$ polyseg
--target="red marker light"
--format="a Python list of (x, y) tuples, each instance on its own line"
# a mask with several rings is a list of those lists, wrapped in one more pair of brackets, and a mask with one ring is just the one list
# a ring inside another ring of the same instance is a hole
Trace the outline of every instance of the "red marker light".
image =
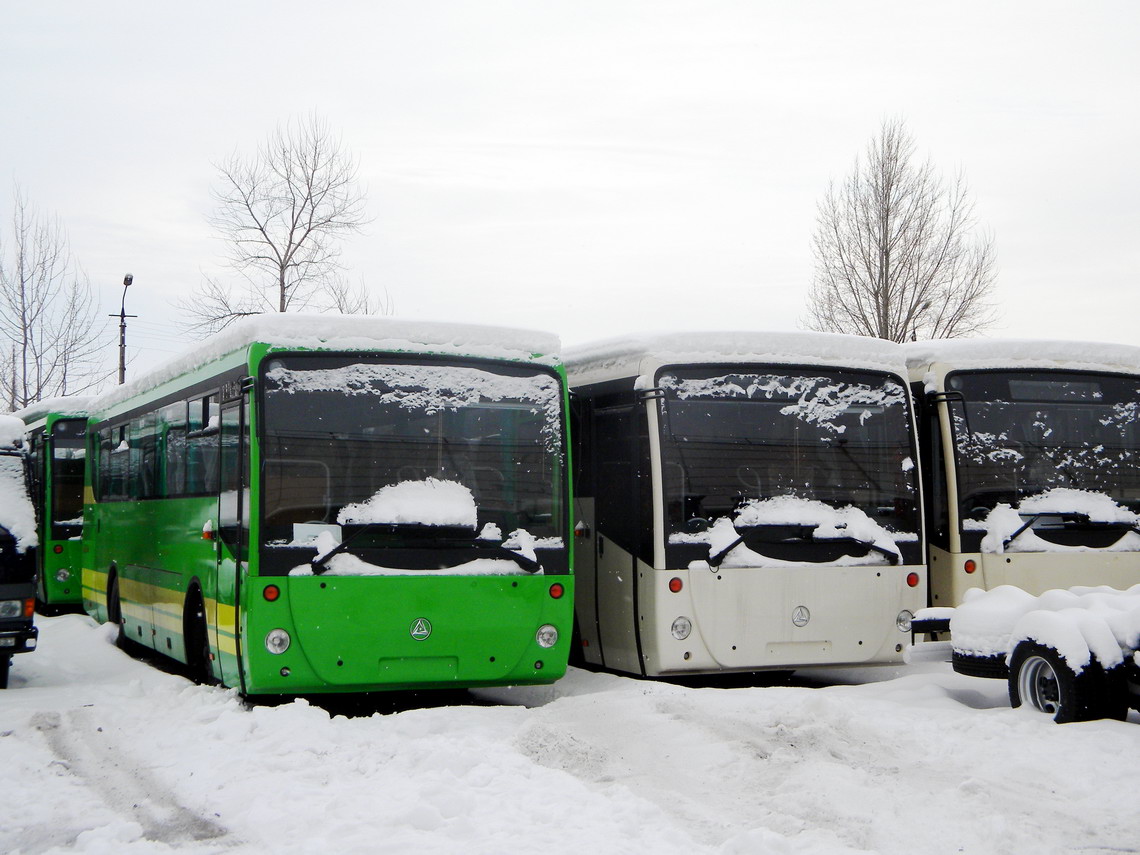
[(967, 574), (971, 574), (975, 572), (977, 568), (976, 562), (971, 559), (966, 561), (964, 565), (964, 569)]
[(275, 585), (268, 585), (263, 592), (263, 596), (267, 601), (272, 602), (278, 600), (280, 593), (279, 587)]
[(674, 593), (679, 593), (683, 588), (683, 583), (681, 579), (676, 577), (670, 579), (668, 586), (669, 590)]
[(906, 578), (908, 586), (912, 587), (917, 587), (920, 581), (920, 577), (918, 573), (914, 572), (910, 572)]
[(553, 583), (550, 587), (549, 591), (550, 595), (553, 599), (560, 599), (564, 594), (564, 586), (560, 583)]
[(62, 545), (58, 545), (58, 544), (53, 547), (54, 554), (60, 554), (64, 551)]
[(24, 603), (24, 618), (31, 618), (34, 616), (35, 606), (35, 598), (27, 598)]

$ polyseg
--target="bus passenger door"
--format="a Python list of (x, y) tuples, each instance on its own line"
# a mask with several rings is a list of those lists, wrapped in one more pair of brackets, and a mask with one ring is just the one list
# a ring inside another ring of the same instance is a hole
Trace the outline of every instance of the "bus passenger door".
[(248, 561), (249, 505), (248, 424), (244, 395), (235, 401), (224, 403), (221, 410), (216, 586), (212, 597), (205, 591), (211, 645), (217, 656), (215, 671), (228, 686), (239, 686), (240, 670), (238, 662), (238, 616), (237, 611), (239, 578)]

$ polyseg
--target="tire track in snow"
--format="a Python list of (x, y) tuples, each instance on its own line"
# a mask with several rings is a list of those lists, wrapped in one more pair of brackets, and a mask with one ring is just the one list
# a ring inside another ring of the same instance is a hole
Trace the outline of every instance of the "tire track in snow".
[(119, 816), (139, 824), (144, 840), (174, 845), (185, 843), (217, 841), (219, 848), (228, 848), (238, 843), (222, 825), (198, 814), (179, 803), (175, 795), (160, 784), (147, 769), (133, 760), (128, 752), (99, 727), (93, 726), (81, 710), (72, 710), (63, 716), (55, 712), (40, 712), (32, 716), (30, 723), (40, 733), (59, 762), (93, 791)]

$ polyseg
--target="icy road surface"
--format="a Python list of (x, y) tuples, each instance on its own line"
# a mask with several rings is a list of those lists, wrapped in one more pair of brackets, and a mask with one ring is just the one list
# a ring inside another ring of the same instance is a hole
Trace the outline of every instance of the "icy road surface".
[(1139, 720), (1057, 726), (1044, 716), (1008, 709), (1004, 683), (957, 676), (944, 663), (802, 676), (789, 688), (690, 688), (575, 670), (553, 687), (479, 691), (448, 705), (345, 718), (303, 702), (249, 709), (230, 691), (201, 687), (126, 656), (111, 643), (112, 630), (79, 615), (40, 620), (41, 650), (16, 659), (9, 689), (0, 696), (0, 853), (55, 852), (112, 853), (466, 853), (750, 853), (1115, 853), (1140, 851)]

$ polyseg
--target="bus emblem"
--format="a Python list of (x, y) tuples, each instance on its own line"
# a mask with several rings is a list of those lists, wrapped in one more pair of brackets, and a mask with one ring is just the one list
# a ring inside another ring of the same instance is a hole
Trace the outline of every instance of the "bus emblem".
[(412, 624), (410, 630), (411, 637), (416, 640), (425, 640), (431, 635), (432, 629), (430, 621), (425, 618), (417, 618)]
[(804, 627), (810, 620), (810, 612), (807, 607), (802, 606), (798, 606), (793, 610), (792, 617), (792, 622), (797, 627)]

